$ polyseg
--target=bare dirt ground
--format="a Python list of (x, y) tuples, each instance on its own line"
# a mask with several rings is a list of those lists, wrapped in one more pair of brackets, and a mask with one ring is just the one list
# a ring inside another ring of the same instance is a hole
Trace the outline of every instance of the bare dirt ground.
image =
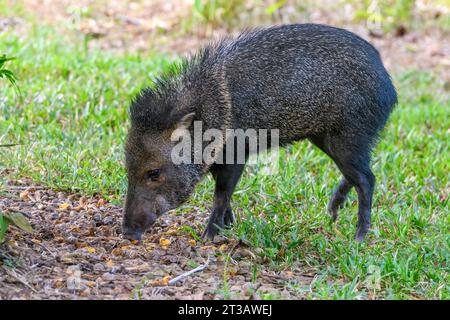
[[(98, 197), (89, 198), (30, 186), (32, 181), (11, 181), (0, 195), (0, 211), (20, 211), (27, 216), (34, 229), (33, 234), (27, 234), (11, 226), (5, 242), (0, 249), (0, 299), (127, 299), (131, 298), (154, 299), (219, 299), (225, 296), (240, 299), (259, 299), (268, 294), (287, 299), (303, 298), (286, 284), (291, 280), (307, 287), (316, 275), (304, 268), (293, 268), (288, 271), (273, 272), (255, 251), (244, 244), (224, 239), (215, 243), (203, 243), (196, 240), (189, 231), (189, 227), (199, 232), (207, 217), (205, 213), (191, 212), (182, 215), (168, 214), (161, 218), (141, 244), (132, 243), (120, 237), (121, 208)], [(233, 31), (226, 28), (206, 29), (196, 28), (195, 34), (182, 32), (181, 20), (190, 14), (190, 3), (176, 0), (140, 2), (109, 1), (95, 7), (93, 12), (83, 12), (82, 8), (95, 2), (86, 0), (77, 1), (76, 6), (67, 1), (45, 1), (25, 0), (27, 8), (44, 21), (58, 25), (74, 20), (73, 28), (62, 31), (80, 33), (93, 37), (89, 45), (108, 50), (155, 51), (180, 54), (188, 52), (205, 42), (212, 34), (218, 35)], [(388, 68), (395, 73), (410, 67), (439, 73), (443, 82), (449, 84), (450, 46), (447, 34), (433, 28), (420, 31), (409, 31), (384, 35), (371, 34), (364, 26), (350, 22), (346, 15), (320, 10), (307, 15), (295, 16), (287, 8), (285, 16), (278, 17), (277, 22), (316, 22), (332, 24), (348, 28), (367, 38), (379, 49)], [(167, 286), (169, 280), (207, 262), (209, 255), (211, 263), (202, 271), (194, 274), (172, 286)], [(24, 18), (4, 19), (0, 18), (0, 28), (27, 28)], [(252, 281), (254, 272), (257, 273), (256, 281)]]

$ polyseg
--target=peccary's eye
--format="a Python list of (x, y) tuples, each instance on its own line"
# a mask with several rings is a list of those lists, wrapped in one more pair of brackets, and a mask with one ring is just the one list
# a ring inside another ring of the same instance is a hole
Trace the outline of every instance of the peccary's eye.
[(160, 169), (154, 169), (146, 172), (145, 176), (147, 180), (150, 180), (155, 181), (159, 178), (160, 174)]

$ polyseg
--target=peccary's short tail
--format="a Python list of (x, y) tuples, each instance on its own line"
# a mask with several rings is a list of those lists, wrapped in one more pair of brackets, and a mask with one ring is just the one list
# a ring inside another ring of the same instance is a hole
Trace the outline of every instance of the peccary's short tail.
[(388, 75), (386, 71), (386, 75), (383, 80), (377, 91), (377, 103), (382, 114), (381, 121), (379, 129), (380, 130), (385, 126), (386, 122), (398, 101), (397, 94), (396, 90), (389, 75)]
[(395, 88), (390, 77), (388, 76), (387, 82), (385, 86), (385, 89), (383, 93), (379, 98), (379, 104), (384, 108), (385, 108), (388, 113), (391, 113), (394, 107), (397, 103), (398, 102), (397, 93)]

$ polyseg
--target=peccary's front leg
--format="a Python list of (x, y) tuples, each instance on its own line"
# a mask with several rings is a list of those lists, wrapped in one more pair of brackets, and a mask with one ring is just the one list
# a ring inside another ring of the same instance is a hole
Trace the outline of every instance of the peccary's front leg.
[(244, 164), (215, 164), (211, 169), (211, 173), (212, 173), (216, 183), (215, 187), (214, 204), (211, 216), (204, 232), (203, 237), (213, 240), (215, 235), (217, 235), (221, 228), (232, 223), (233, 219), (233, 215), (230, 204), (232, 194), (245, 166)]

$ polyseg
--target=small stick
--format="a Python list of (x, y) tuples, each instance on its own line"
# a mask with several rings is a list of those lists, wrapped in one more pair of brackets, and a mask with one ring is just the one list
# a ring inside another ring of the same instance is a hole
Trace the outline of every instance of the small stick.
[(6, 186), (5, 188), (7, 192), (8, 190), (15, 191), (31, 189), (39, 190), (43, 190), (45, 189), (41, 186)]
[(194, 273), (203, 271), (209, 264), (210, 260), (210, 256), (208, 254), (208, 257), (206, 263), (195, 268), (172, 279), (168, 282), (168, 286), (171, 286), (183, 279), (189, 276)]
[(30, 285), (18, 275), (17, 275), (15, 271), (11, 271), (7, 269), (9, 268), (3, 268), (7, 273), (9, 275), (17, 280), (26, 286), (30, 289), (35, 293), (39, 292), (38, 291)]

